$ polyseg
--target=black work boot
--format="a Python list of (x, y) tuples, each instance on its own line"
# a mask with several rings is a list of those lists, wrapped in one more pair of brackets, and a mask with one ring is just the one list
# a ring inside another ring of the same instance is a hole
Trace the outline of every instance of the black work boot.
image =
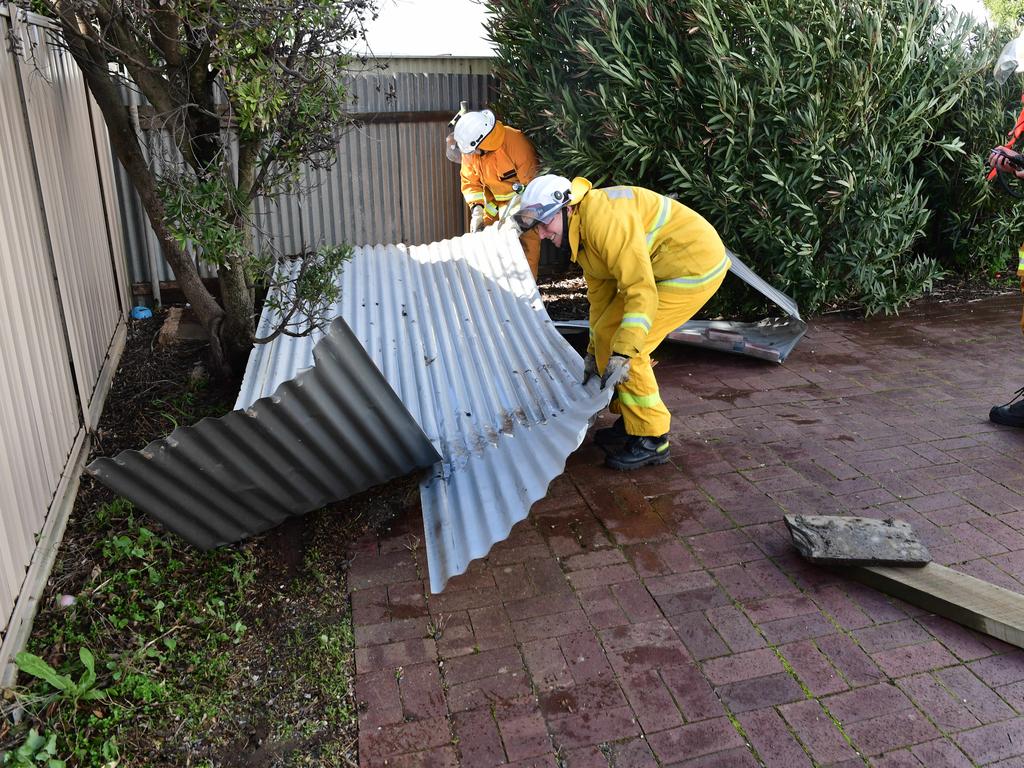
[(992, 422), (1002, 425), (1014, 427), (1024, 427), (1024, 400), (1019, 399), (1024, 393), (1024, 388), (1020, 388), (1015, 394), (1014, 398), (1005, 405), (992, 407), (988, 416)]
[(628, 436), (626, 432), (623, 417), (619, 416), (612, 426), (596, 430), (593, 437), (594, 443), (607, 453), (611, 451), (615, 451), (619, 450), (623, 447)]
[(605, 463), (608, 467), (619, 470), (632, 470), (646, 466), (664, 464), (670, 459), (668, 435), (658, 437), (648, 436), (628, 436), (623, 447), (619, 450), (608, 451)]

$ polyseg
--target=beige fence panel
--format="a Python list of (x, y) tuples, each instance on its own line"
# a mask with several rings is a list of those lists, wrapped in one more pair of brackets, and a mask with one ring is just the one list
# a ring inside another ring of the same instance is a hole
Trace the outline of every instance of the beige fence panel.
[[(83, 75), (69, 54), (52, 42), (49, 34), (39, 34), (39, 27), (23, 25), (21, 37), (34, 47), (34, 55), (20, 59), (24, 96), (51, 242), (79, 390), (85, 412), (89, 411), (95, 385), (122, 313), (112, 263), (90, 111)], [(88, 426), (94, 426), (99, 414), (93, 413)], [(105, 154), (109, 154), (109, 141), (105, 146)]]
[(51, 33), (47, 20), (0, 6), (0, 137), (0, 321), (0, 524), (0, 684), (10, 683), (9, 659), (25, 635), (66, 521), (88, 445), (88, 428), (95, 423), (123, 345), (127, 280), (119, 284), (116, 276), (127, 272), (117, 221), (109, 238), (108, 213), (118, 211), (109, 142), (102, 126), (95, 125), (82, 78), (66, 55), (46, 39)]
[(104, 227), (110, 246), (110, 259), (113, 265), (113, 272), (118, 290), (121, 311), (126, 317), (132, 307), (131, 284), (126, 255), (126, 250), (121, 223), (120, 199), (117, 187), (115, 160), (110, 144), (109, 135), (101, 112), (95, 101), (90, 97), (88, 101), (93, 132), (93, 141), (102, 194), (101, 199), (105, 216)]
[[(0, 464), (0, 591), (0, 619), (5, 625), (24, 580), (26, 567), (35, 548), (34, 536), (40, 529), (81, 425), (64, 328), (64, 317), (56, 296), (42, 208), (21, 101), (17, 59), (4, 50), (0, 55), (0, 208), (0, 301), (5, 328), (0, 337)], [(11, 28), (9, 19), (0, 18), (5, 41)]]

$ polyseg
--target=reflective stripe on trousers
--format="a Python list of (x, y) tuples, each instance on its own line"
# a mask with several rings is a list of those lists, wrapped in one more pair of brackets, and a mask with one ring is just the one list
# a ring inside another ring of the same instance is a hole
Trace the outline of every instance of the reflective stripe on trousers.
[(691, 290), (712, 282), (724, 275), (731, 265), (731, 261), (727, 255), (723, 255), (722, 260), (714, 267), (703, 274), (685, 277), (674, 278), (660, 281), (657, 283), (659, 290), (663, 288), (678, 290)]
[[(660, 436), (669, 433), (671, 416), (662, 399), (652, 368), (650, 355), (668, 334), (690, 320), (718, 289), (726, 276), (730, 262), (726, 257), (724, 268), (716, 267), (717, 274), (701, 283), (683, 290), (676, 286), (658, 284), (658, 308), (640, 354), (632, 359), (628, 381), (616, 388), (617, 397), (612, 401), (611, 412), (623, 414), (627, 434), (633, 435)], [(610, 355), (611, 340), (623, 319), (624, 304), (621, 292), (611, 303), (592, 329), (595, 339), (595, 347), (598, 369), (603, 371)]]

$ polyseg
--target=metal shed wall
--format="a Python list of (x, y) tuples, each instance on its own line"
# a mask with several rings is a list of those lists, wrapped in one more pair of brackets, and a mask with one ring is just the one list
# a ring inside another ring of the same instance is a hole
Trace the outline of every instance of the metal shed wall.
[[(459, 168), (443, 156), (447, 122), (465, 99), (473, 109), (489, 104), (494, 82), (490, 75), (458, 73), (370, 72), (350, 75), (346, 81), (356, 122), (339, 137), (336, 162), (328, 169), (305, 168), (297, 193), (255, 201), (255, 241), (258, 246), (292, 254), (321, 245), (398, 243), (421, 244), (459, 235), (466, 230), (466, 210), (459, 188)], [(135, 285), (149, 284), (151, 295), (160, 298), (160, 281), (174, 281), (129, 178), (118, 164), (118, 187), (125, 202), (121, 214), (124, 237), (129, 246), (131, 280)], [(142, 125), (150, 163), (177, 157), (168, 136)], [(137, 112), (147, 106), (139, 93), (125, 90), (126, 103)], [(210, 276), (216, 273), (204, 265), (201, 271)]]
[(489, 75), (493, 70), (494, 56), (451, 56), (377, 55), (372, 61), (373, 65), (382, 67), (384, 71), (390, 74), (407, 73), (462, 74), (475, 75)]

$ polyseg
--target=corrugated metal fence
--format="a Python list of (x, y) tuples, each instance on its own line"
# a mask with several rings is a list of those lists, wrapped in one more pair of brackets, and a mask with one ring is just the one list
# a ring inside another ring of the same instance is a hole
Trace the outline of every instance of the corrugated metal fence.
[(105, 126), (71, 57), (54, 43), (49, 23), (43, 18), (0, 5), (0, 183), (0, 317), (5, 325), (0, 336), (0, 626), (3, 630), (0, 665), (9, 653), (13, 638), (35, 611), (25, 592), (34, 575), (44, 579), (63, 525), (61, 507), (76, 488), (89, 432), (98, 421), (109, 380), (124, 343), (126, 313), (130, 297), (121, 236), (111, 154)]
[[(462, 234), (466, 226), (465, 205), (459, 192), (458, 167), (443, 156), (446, 125), (464, 99), (471, 108), (481, 108), (491, 102), (492, 76), (448, 71), (441, 73), (382, 72), (352, 75), (346, 80), (357, 122), (339, 138), (336, 162), (327, 170), (307, 168), (302, 177), (302, 193), (256, 201), (256, 244), (289, 254), (325, 244), (423, 244)], [(124, 202), (123, 221), (135, 291), (162, 299), (160, 282), (174, 279), (128, 179), (119, 166), (118, 183)], [(151, 163), (176, 156), (167, 134), (151, 130), (140, 119)], [(126, 99), (136, 115), (147, 107), (138, 93), (126, 93)], [(200, 269), (206, 277), (216, 274), (203, 264)], [(454, 65), (446, 58), (444, 66), (449, 71)]]

